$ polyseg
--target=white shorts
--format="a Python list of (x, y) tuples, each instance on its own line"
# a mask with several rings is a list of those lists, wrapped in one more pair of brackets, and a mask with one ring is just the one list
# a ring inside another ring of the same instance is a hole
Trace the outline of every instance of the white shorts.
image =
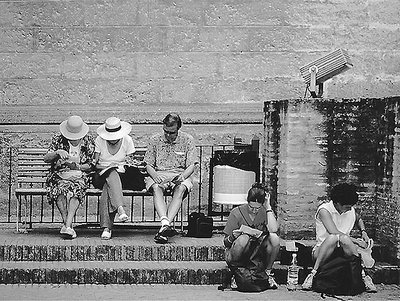
[[(177, 184), (171, 182), (175, 177), (180, 175), (180, 173), (167, 171), (157, 171), (158, 175), (162, 178), (163, 182), (164, 183), (160, 184), (158, 184), (166, 189), (173, 189), (176, 185)], [(188, 192), (190, 192), (193, 186), (193, 184), (191, 178), (188, 178), (181, 182), (182, 186), (183, 185), (187, 188)], [(146, 190), (149, 191), (152, 186), (156, 182), (150, 177), (146, 177), (145, 180)]]

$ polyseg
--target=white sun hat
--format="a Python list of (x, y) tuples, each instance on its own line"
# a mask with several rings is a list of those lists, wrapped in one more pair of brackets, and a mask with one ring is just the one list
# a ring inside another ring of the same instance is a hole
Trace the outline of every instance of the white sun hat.
[(119, 118), (115, 117), (109, 117), (105, 122), (105, 123), (97, 128), (97, 132), (99, 136), (105, 140), (116, 140), (120, 139), (131, 132), (132, 127), (129, 123), (122, 121)]
[(88, 133), (89, 129), (88, 125), (84, 122), (83, 121), (81, 117), (79, 116), (73, 115), (75, 116), (70, 116), (68, 119), (63, 121), (60, 125), (60, 131), (62, 135), (66, 138), (70, 140), (75, 140), (83, 138)]

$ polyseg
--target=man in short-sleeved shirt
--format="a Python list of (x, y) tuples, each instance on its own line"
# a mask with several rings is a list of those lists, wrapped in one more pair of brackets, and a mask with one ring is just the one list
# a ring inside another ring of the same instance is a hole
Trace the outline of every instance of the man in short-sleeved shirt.
[[(144, 159), (149, 176), (145, 179), (147, 191), (152, 191), (155, 207), (161, 221), (161, 228), (154, 238), (156, 243), (168, 243), (168, 238), (176, 234), (170, 225), (180, 208), (183, 198), (193, 187), (192, 178), (195, 168), (198, 161), (192, 136), (180, 130), (182, 123), (178, 114), (168, 114), (163, 121), (163, 133), (155, 134), (149, 141)], [(165, 190), (173, 190), (172, 201), (167, 205), (163, 196)]]

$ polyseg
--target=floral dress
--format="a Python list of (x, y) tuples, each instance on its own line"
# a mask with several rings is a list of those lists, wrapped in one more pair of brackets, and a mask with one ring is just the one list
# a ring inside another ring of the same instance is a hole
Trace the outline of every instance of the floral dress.
[[(61, 160), (57, 159), (52, 162), (50, 170), (46, 180), (47, 196), (50, 204), (57, 200), (59, 195), (64, 195), (69, 198), (72, 197), (76, 197), (81, 203), (84, 199), (86, 190), (90, 184), (88, 173), (82, 172), (79, 178), (63, 179), (61, 177), (61, 173), (65, 171), (65, 167)], [(79, 164), (87, 164), (92, 162), (94, 153), (94, 138), (89, 134), (82, 138), (80, 145), (80, 151)], [(48, 152), (54, 152), (60, 149), (62, 149), (68, 152), (70, 147), (67, 139), (58, 132), (52, 139)]]

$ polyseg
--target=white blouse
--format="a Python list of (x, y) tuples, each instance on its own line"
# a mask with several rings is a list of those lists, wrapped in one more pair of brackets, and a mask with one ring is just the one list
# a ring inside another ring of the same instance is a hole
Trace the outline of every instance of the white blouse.
[(319, 211), (323, 208), (327, 210), (331, 214), (333, 222), (338, 230), (344, 234), (349, 235), (355, 224), (356, 216), (354, 206), (350, 210), (341, 214), (336, 210), (332, 201), (322, 204), (317, 210), (317, 212), (315, 216), (316, 220), (316, 234), (317, 246), (321, 245), (325, 239), (329, 236), (329, 234), (322, 222), (318, 216)]
[(118, 168), (117, 171), (122, 173), (125, 172), (124, 166), (125, 162), (126, 156), (135, 152), (134, 144), (132, 139), (128, 134), (122, 138), (122, 142), (120, 147), (117, 153), (113, 155), (109, 153), (107, 145), (107, 141), (99, 136), (95, 139), (95, 152), (100, 154), (98, 164), (101, 166), (107, 167), (111, 164), (118, 164)]

